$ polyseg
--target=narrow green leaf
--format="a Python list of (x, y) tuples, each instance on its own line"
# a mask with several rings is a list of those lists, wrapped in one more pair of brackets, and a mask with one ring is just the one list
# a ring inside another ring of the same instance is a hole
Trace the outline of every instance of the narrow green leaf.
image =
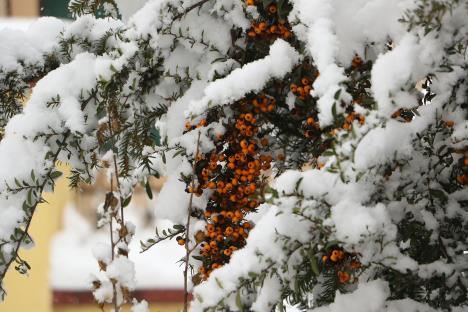
[(311, 268), (313, 273), (317, 276), (319, 276), (320, 273), (316, 257), (315, 256), (311, 256), (310, 258)]
[(238, 291), (236, 295), (236, 305), (240, 312), (243, 312), (244, 311), (241, 300), (240, 291)]
[(62, 176), (63, 173), (59, 171), (54, 171), (50, 173), (50, 177), (53, 179), (60, 178), (58, 177)]
[(149, 198), (149, 199), (153, 199), (153, 195), (151, 187), (149, 183), (149, 181), (147, 181), (145, 185), (145, 189), (147, 194)]

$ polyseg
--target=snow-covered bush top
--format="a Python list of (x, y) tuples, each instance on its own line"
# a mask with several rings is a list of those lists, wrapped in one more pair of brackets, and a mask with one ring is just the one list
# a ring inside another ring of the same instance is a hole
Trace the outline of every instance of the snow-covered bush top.
[[(206, 190), (195, 196), (186, 192), (193, 185), (199, 156), (216, 152), (223, 145), (215, 140), (229, 132), (241, 104), (261, 95), (276, 100), (276, 107), (259, 114), (259, 130), (271, 143), (261, 151), (275, 158), (273, 169), (266, 171), (258, 213), (246, 216), (254, 226), (243, 248), (234, 252), (227, 264), (211, 273), (206, 281), (194, 279), (192, 311), (268, 311), (285, 309), (285, 304), (297, 305), (297, 309), (319, 311), (461, 311), (468, 306), (466, 271), (468, 186), (467, 56), (468, 8), (465, 1), (403, 0), (245, 0), (184, 0), (115, 1), (71, 0), (70, 7), (78, 18), (68, 25), (51, 18), (40, 19), (28, 32), (0, 31), (0, 281), (12, 265), (23, 274), (30, 268), (26, 261), (18, 256), (19, 248), (33, 245), (27, 230), (44, 191), (53, 189), (54, 181), (62, 174), (55, 169), (56, 162), (67, 162), (72, 167), (71, 186), (92, 182), (101, 167), (119, 182), (99, 209), (101, 226), (110, 226), (116, 240), (94, 252), (105, 274), (94, 282), (95, 297), (100, 303), (116, 301), (116, 307), (131, 299), (127, 293), (135, 287), (133, 264), (125, 257), (135, 228), (124, 220), (123, 209), (130, 201), (133, 188), (139, 183), (148, 184), (149, 176), (168, 176), (156, 204), (156, 215), (182, 225), (142, 245), (146, 248), (163, 239), (185, 233), (182, 242), (187, 250), (186, 267), (201, 267), (199, 239), (193, 236), (205, 229), (207, 220), (203, 215), (214, 191)], [(134, 301), (133, 311), (147, 311), (147, 303)], [(35, 85), (27, 104), (21, 107), (30, 85)], [(93, 14), (98, 8), (105, 18), (95, 18)], [(226, 162), (215, 163), (224, 171)]]

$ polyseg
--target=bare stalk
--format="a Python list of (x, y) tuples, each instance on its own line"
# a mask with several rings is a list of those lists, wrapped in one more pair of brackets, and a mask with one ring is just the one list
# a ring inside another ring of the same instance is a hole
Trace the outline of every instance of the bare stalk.
[[(114, 260), (115, 256), (115, 245), (113, 237), (113, 221), (114, 213), (112, 205), (110, 205), (111, 212), (110, 223), (109, 222), (110, 227), (110, 231), (111, 249), (111, 259)], [(114, 281), (112, 281), (113, 293), (113, 303), (115, 312), (119, 312), (119, 308), (117, 302), (117, 294), (116, 285)], [(113, 197), (113, 177), (111, 173), (110, 184), (110, 191)]]
[(199, 153), (199, 148), (200, 138), (201, 132), (199, 131), (197, 140), (197, 144), (195, 156), (192, 167), (192, 176), (191, 185), (192, 191), (190, 195), (186, 225), (185, 245), (186, 255), (185, 259), (184, 280), (184, 312), (188, 312), (188, 277), (189, 263), (190, 255), (192, 251), (189, 247), (190, 224), (190, 220), (192, 211), (193, 196), (195, 188), (195, 180), (194, 182), (196, 171), (195, 173), (196, 165), (196, 159)]

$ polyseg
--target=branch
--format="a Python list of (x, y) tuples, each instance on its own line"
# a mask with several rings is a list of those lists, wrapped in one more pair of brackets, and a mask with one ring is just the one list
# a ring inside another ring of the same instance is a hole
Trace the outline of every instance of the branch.
[(178, 14), (179, 15), (174, 16), (174, 17), (173, 21), (177, 20), (181, 18), (187, 14), (194, 9), (198, 7), (200, 7), (204, 4), (210, 0), (202, 0), (197, 3), (193, 5), (188, 8), (183, 12)]
[[(185, 245), (186, 254), (184, 274), (184, 312), (188, 312), (188, 275), (189, 261), (190, 255), (193, 250), (189, 249), (190, 220), (192, 211), (193, 195), (193, 191), (190, 195), (190, 200), (189, 200), (187, 220), (186, 226)], [(196, 151), (192, 167), (193, 173), (192, 180), (191, 185), (192, 183), (192, 189), (195, 189), (195, 183), (194, 181), (196, 165), (196, 160), (199, 153), (199, 147), (201, 131), (199, 131), (197, 140), (197, 144)]]
[[(39, 198), (31, 208), (31, 213), (28, 217), (27, 223), (25, 228), (13, 251), (11, 259), (6, 263), (5, 269), (1, 272), (0, 279), (0, 283), (2, 282), (10, 266), (15, 260), (18, 256), (18, 252), (22, 242), (28, 234), (29, 229), (36, 209), (38, 204), (40, 203), (42, 198)], [(62, 146), (64, 146), (70, 134), (70, 129), (64, 134), (63, 138), (58, 147), (57, 150), (53, 156), (52, 161), (53, 165), (48, 172), (45, 179), (42, 184), (38, 188), (38, 192), (40, 195), (43, 191), (46, 185), (50, 179), (50, 175), (55, 169), (55, 164), (58, 158), (58, 156), (62, 150)]]

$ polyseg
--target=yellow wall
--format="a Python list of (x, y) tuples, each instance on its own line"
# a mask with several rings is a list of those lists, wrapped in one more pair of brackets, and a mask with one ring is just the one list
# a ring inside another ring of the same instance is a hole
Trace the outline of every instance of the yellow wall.
[[(34, 217), (32, 223), (30, 232), (36, 243), (35, 247), (29, 250), (22, 250), (20, 254), (32, 267), (28, 277), (19, 274), (13, 268), (7, 274), (4, 284), (8, 293), (4, 302), (0, 304), (0, 312), (74, 312), (101, 311), (97, 305), (64, 306), (52, 307), (52, 294), (48, 284), (50, 244), (51, 238), (60, 228), (62, 220), (63, 207), (72, 199), (72, 193), (68, 188), (68, 181), (65, 177), (68, 169), (63, 166), (58, 168), (66, 173), (57, 183), (54, 194), (45, 194), (44, 198), (49, 202), (38, 206)], [(173, 312), (180, 311), (181, 306), (177, 304), (154, 304), (149, 308), (153, 312)]]
[(32, 267), (28, 277), (18, 274), (13, 268), (6, 274), (5, 284), (7, 295), (5, 302), (0, 304), (0, 311), (10, 312), (28, 312), (32, 311), (43, 312), (51, 312), (51, 293), (48, 286), (48, 272), (49, 262), (50, 240), (53, 234), (59, 229), (63, 207), (71, 197), (71, 192), (67, 191), (67, 179), (61, 177), (56, 186), (56, 191), (54, 195), (50, 194), (45, 194), (45, 198), (49, 203), (39, 205), (33, 219), (30, 232), (35, 241), (35, 247), (29, 250), (22, 250), (20, 254)]
[[(84, 312), (93, 311), (97, 312), (102, 311), (95, 305), (84, 305), (80, 306), (76, 306), (58, 307), (52, 311), (54, 312)], [(150, 306), (151, 312), (181, 312), (181, 305), (177, 304), (154, 304)], [(128, 312), (131, 310), (127, 306), (122, 312)], [(105, 310), (109, 312), (110, 307)]]
[(10, 0), (11, 11), (11, 15), (14, 16), (27, 17), (31, 17), (38, 16), (39, 12), (39, 1), (37, 0)]

